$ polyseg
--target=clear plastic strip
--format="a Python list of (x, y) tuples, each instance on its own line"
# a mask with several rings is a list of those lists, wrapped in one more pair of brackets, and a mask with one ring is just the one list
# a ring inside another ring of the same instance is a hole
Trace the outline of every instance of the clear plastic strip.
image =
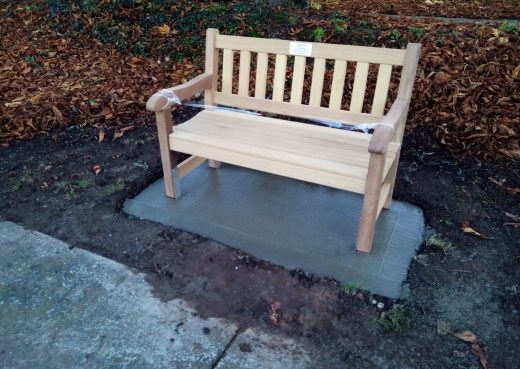
[[(261, 116), (262, 114), (248, 110), (238, 109), (230, 107), (215, 106), (183, 101), (171, 90), (163, 89), (156, 94), (163, 96), (167, 99), (167, 103), (163, 106), (161, 110), (168, 109), (175, 105), (180, 106), (186, 106), (203, 109), (212, 110), (221, 110), (242, 113), (252, 115)], [(386, 126), (395, 127), (391, 124), (385, 123), (374, 123), (354, 124), (350, 124), (343, 122), (304, 116), (299, 116), (299, 117), (317, 124), (337, 129), (348, 130), (346, 131), (363, 132), (369, 134), (378, 126)]]

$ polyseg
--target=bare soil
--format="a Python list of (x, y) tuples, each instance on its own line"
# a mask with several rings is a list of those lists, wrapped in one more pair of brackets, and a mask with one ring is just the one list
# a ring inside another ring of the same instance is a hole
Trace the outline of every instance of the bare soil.
[[(431, 233), (435, 232), (453, 244), (454, 249), (445, 251), (435, 245), (423, 247), (409, 274), (410, 297), (404, 302), (409, 306), (408, 325), (400, 331), (386, 331), (377, 321), (382, 313), (372, 303), (372, 299), (383, 302), (387, 311), (394, 302), (363, 292), (343, 293), (335, 281), (319, 279), (299, 271), (291, 271), (260, 261), (217, 242), (178, 230), (127, 216), (119, 211), (125, 199), (134, 196), (161, 175), (158, 147), (154, 127), (150, 124), (128, 132), (121, 138), (112, 141), (113, 131), (107, 131), (105, 139), (100, 143), (97, 128), (72, 126), (0, 149), (0, 220), (9, 220), (51, 235), (78, 247), (100, 254), (146, 273), (160, 299), (183, 298), (191, 302), (202, 315), (224, 317), (246, 326), (257, 326), (302, 338), (357, 368), (480, 368), (480, 361), (471, 351), (470, 345), (452, 336), (437, 334), (438, 322), (448, 322), (456, 330), (468, 329), (477, 334), (492, 368), (517, 368), (520, 343), (520, 283), (518, 267), (520, 244), (519, 229), (503, 224), (512, 221), (505, 213), (520, 214), (519, 195), (510, 189), (519, 187), (520, 169), (518, 165), (455, 161), (431, 138), (431, 133), (418, 128), (406, 136), (395, 197), (419, 206), (424, 210)], [(466, 221), (477, 231), (493, 239), (487, 240), (461, 232), (461, 224)], [(100, 166), (101, 172), (95, 176), (95, 166)], [(177, 112), (184, 117), (193, 112)]]

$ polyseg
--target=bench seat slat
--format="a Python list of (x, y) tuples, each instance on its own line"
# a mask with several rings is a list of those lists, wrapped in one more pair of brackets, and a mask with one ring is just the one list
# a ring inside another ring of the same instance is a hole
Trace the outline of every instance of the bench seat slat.
[[(217, 160), (273, 173), (292, 177), (296, 168), (300, 168), (302, 174), (295, 178), (361, 193), (364, 191), (364, 183), (368, 169), (369, 154), (367, 149), (356, 151), (346, 143), (343, 148), (338, 145), (332, 146), (328, 136), (338, 138), (335, 131), (328, 133), (329, 128), (311, 127), (324, 130), (321, 138), (301, 129), (301, 123), (286, 122), (268, 117), (262, 129), (258, 129), (258, 120), (265, 117), (251, 116), (241, 113), (214, 111), (203, 111), (187, 122), (177, 126), (170, 136), (170, 146), (172, 150), (205, 157), (211, 157)], [(384, 174), (389, 170), (396, 155), (396, 152), (389, 152)], [(291, 129), (290, 123), (295, 125), (292, 129), (294, 137), (300, 137), (300, 139), (288, 140)], [(366, 140), (361, 137), (358, 149), (365, 145)], [(274, 121), (280, 121), (279, 131)], [(309, 133), (304, 141), (304, 132)], [(350, 140), (356, 140), (353, 135)]]

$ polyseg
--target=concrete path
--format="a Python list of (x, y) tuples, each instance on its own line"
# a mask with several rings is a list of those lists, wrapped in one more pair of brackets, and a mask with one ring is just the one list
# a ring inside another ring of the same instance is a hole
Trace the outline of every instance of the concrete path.
[(203, 319), (181, 299), (163, 302), (153, 296), (143, 274), (136, 273), (123, 265), (89, 252), (71, 247), (62, 242), (37, 232), (30, 231), (10, 222), (0, 222), (0, 369), (39, 368), (71, 369), (76, 368), (232, 369), (264, 368), (281, 369), (321, 367), (322, 359), (299, 342), (283, 337), (277, 337), (252, 328), (240, 333), (236, 324), (220, 319)]

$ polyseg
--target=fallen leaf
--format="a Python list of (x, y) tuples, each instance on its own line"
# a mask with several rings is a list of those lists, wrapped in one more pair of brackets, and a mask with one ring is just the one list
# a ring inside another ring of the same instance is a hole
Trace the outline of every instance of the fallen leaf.
[(519, 228), (520, 227), (520, 223), (507, 222), (509, 223), (504, 223), (505, 226), (511, 226), (515, 228)]
[(114, 135), (113, 140), (123, 137), (124, 133), (129, 130), (130, 130), (135, 127), (132, 125), (117, 130)]
[(280, 324), (281, 316), (280, 310), (281, 308), (281, 303), (277, 301), (269, 301), (270, 309), (270, 314), (269, 316), (272, 323), (277, 326)]
[(489, 365), (487, 359), (486, 359), (483, 351), (481, 346), (480, 346), (479, 342), (474, 342), (471, 347), (473, 354), (475, 354), (480, 360), (481, 364), (484, 369), (489, 369)]
[(441, 335), (446, 335), (452, 332), (451, 324), (449, 322), (438, 320), (437, 323), (437, 333)]
[(482, 234), (478, 232), (470, 226), (468, 222), (464, 222), (461, 228), (464, 233), (466, 233), (474, 235), (486, 240), (491, 239), (491, 238)]
[(103, 130), (100, 130), (98, 134), (98, 142), (100, 143), (104, 140), (105, 136), (105, 134)]
[(510, 187), (506, 188), (506, 189), (513, 194), (517, 194), (520, 193), (520, 188), (513, 188)]
[(100, 165), (94, 165), (93, 168), (94, 171), (96, 176), (102, 171), (102, 169)]
[(158, 27), (158, 33), (164, 36), (168, 35), (170, 32), (170, 28), (167, 24), (163, 24), (163, 25)]
[(492, 177), (488, 177), (489, 180), (495, 184), (499, 186), (503, 186), (503, 183), (496, 179)]
[(513, 219), (515, 221), (520, 221), (520, 216), (512, 213), (506, 212), (504, 212), (507, 217)]
[(461, 340), (462, 340), (469, 343), (474, 343), (478, 341), (478, 337), (472, 332), (468, 330), (465, 330), (461, 332), (453, 333), (453, 335)]

